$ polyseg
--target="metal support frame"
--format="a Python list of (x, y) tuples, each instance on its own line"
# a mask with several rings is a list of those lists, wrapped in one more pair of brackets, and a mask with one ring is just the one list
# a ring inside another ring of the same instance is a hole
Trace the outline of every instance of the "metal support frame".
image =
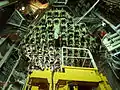
[[(24, 20), (26, 20), (24, 18), (18, 10), (15, 10), (9, 19), (8, 18), (7, 24), (13, 25), (19, 27), (20, 27), (23, 21)], [(20, 17), (20, 21), (17, 20), (16, 15), (19, 19)], [(14, 23), (13, 21), (14, 19)]]
[(108, 62), (108, 63), (112, 70), (117, 79), (119, 79), (120, 81), (120, 78), (115, 71), (112, 65), (112, 63)]
[(120, 48), (120, 37), (118, 33), (113, 33), (115, 34), (108, 34), (103, 37), (102, 41), (104, 45), (105, 45), (108, 50), (109, 51), (118, 50), (116, 49)]
[(0, 62), (0, 67), (2, 67), (2, 66), (6, 61), (10, 55), (15, 45), (14, 43), (7, 52), (3, 58)]
[(109, 52), (110, 52), (111, 58), (111, 63), (110, 61), (108, 62), (113, 72), (117, 78), (118, 79), (120, 80), (120, 77), (118, 71), (119, 73), (120, 67), (120, 57), (118, 57), (120, 53), (119, 48), (120, 50), (120, 36), (119, 35), (120, 33), (118, 32), (119, 33), (109, 34), (105, 35), (102, 40), (102, 42), (106, 47)]
[[(62, 66), (66, 65), (64, 63), (64, 57), (71, 58), (75, 59), (73, 58), (82, 59), (88, 60), (89, 58), (91, 60), (90, 64), (91, 62), (94, 68), (98, 68), (97, 67), (91, 53), (89, 50), (89, 49), (84, 48), (80, 48), (66, 47), (62, 47), (62, 54), (61, 59), (62, 57), (61, 61), (62, 59)], [(80, 57), (76, 56), (78, 57), (72, 56), (64, 56), (63, 53), (63, 49), (77, 50), (82, 51), (86, 51), (89, 55), (89, 57), (85, 57), (81, 56)], [(83, 66), (84, 66), (84, 65), (83, 64)]]
[(8, 39), (6, 38), (1, 38), (0, 41), (0, 46)]
[[(116, 26), (114, 25), (106, 19), (97, 13), (94, 14), (101, 19), (106, 23), (116, 32), (117, 32), (117, 31), (120, 26), (120, 24), (119, 24)], [(120, 34), (119, 33), (119, 35), (120, 35)]]
[(9, 76), (2, 89), (3, 90), (5, 90), (6, 86), (7, 88), (7, 83), (8, 83), (12, 75), (15, 70), (15, 69), (17, 66), (21, 58), (21, 57), (20, 55), (14, 66)]

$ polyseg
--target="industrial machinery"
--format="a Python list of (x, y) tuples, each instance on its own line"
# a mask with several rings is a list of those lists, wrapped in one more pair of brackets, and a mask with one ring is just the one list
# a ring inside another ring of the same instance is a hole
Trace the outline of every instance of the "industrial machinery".
[[(84, 48), (73, 48), (63, 47), (62, 49), (62, 53), (64, 49), (73, 50), (78, 50), (78, 52), (84, 51), (87, 55), (88, 53), (87, 57), (83, 56), (80, 56), (80, 57), (69, 55), (71, 56), (64, 55), (64, 52), (62, 55), (62, 64), (60, 68), (56, 68), (53, 66), (52, 70), (48, 69), (43, 70), (45, 71), (37, 70), (33, 70), (28, 76), (26, 80), (26, 83), (23, 89), (24, 90), (112, 90), (106, 78), (106, 77), (99, 73), (95, 63), (91, 54), (89, 50)], [(78, 67), (66, 65), (67, 60), (63, 58), (71, 59), (73, 63), (69, 63), (71, 64), (75, 64), (75, 61), (77, 65), (81, 65), (82, 66)]]
[[(84, 55), (84, 53), (83, 51), (79, 52), (75, 50), (63, 50), (63, 52), (61, 51), (61, 47), (68, 47), (87, 48), (91, 50), (95, 47), (95, 43), (92, 43), (97, 39), (95, 39), (87, 33), (87, 27), (85, 23), (77, 24), (75, 24), (71, 15), (66, 11), (62, 8), (55, 7), (51, 9), (47, 11), (46, 11), (42, 18), (40, 18), (39, 22), (38, 20), (36, 25), (31, 25), (28, 27), (29, 31), (30, 32), (26, 35), (25, 35), (23, 40), (20, 45), (22, 49), (24, 54), (29, 58), (29, 69), (42, 69), (49, 68), (56, 63), (58, 63), (60, 67), (61, 63), (61, 53), (65, 54), (63, 55), (68, 55), (77, 56)], [(69, 58), (63, 58), (66, 60), (67, 64), (72, 64), (72, 60), (69, 60)], [(88, 43), (89, 45), (89, 46), (87, 45)], [(87, 55), (86, 53), (85, 57)]]
[(119, 72), (120, 68), (119, 65), (120, 67), (119, 58), (120, 52), (119, 51), (120, 45), (119, 38), (120, 40), (119, 33), (119, 29), (116, 33), (112, 34), (110, 34), (110, 33), (103, 37), (105, 38), (101, 39), (103, 40), (103, 42), (110, 53), (111, 57), (110, 62), (109, 63), (114, 73), (118, 79), (120, 79)]
[(103, 75), (98, 73), (97, 69), (93, 68), (88, 68), (70, 67), (66, 66), (61, 68), (64, 70), (60, 72), (49, 71), (49, 70), (42, 71), (36, 70), (35, 72), (34, 70), (32, 74), (28, 76), (26, 85), (24, 89), (22, 90), (112, 90), (108, 83), (107, 79)]
[(75, 23), (72, 16), (66, 11), (66, 6), (65, 8), (59, 7), (53, 7), (53, 8), (45, 12), (45, 13), (35, 25), (31, 24), (28, 29), (29, 29), (29, 34), (25, 35), (23, 40), (21, 43), (20, 47), (22, 47), (23, 53), (24, 54), (29, 58), (29, 65), (28, 69), (30, 70), (30, 74), (28, 76), (26, 80), (26, 84), (23, 89), (24, 90), (42, 90), (40, 89), (47, 90), (81, 90), (79, 89), (86, 90), (111, 90), (111, 88), (107, 80), (103, 75), (99, 73), (96, 65), (92, 56), (91, 52), (93, 52), (93, 48), (95, 47), (96, 41), (93, 37), (88, 34), (87, 27), (85, 23), (78, 23), (80, 24)]
[[(106, 78), (107, 74), (103, 72), (105, 70), (102, 66), (107, 63), (111, 68), (118, 80), (120, 79), (119, 70), (120, 72), (120, 54), (119, 50), (120, 44), (120, 36), (119, 23), (116, 27), (104, 18), (98, 13), (94, 12), (94, 9), (98, 3), (102, 4), (100, 0), (96, 0), (96, 2), (87, 2), (87, 0), (79, 0), (75, 7), (74, 6), (75, 10), (71, 10), (73, 9), (72, 4), (70, 7), (68, 0), (48, 0), (46, 3), (46, 0), (41, 0), (41, 2), (38, 0), (27, 0), (29, 1), (27, 5), (22, 1), (14, 1), (16, 2), (14, 13), (10, 15), (8, 20), (6, 20), (6, 32), (7, 30), (13, 34), (8, 34), (7, 37), (4, 35), (0, 35), (0, 90), (112, 90), (111, 85), (112, 87), (112, 79), (108, 77)], [(114, 30), (114, 32), (106, 32), (109, 28)], [(119, 90), (119, 86), (112, 89), (115, 90)]]

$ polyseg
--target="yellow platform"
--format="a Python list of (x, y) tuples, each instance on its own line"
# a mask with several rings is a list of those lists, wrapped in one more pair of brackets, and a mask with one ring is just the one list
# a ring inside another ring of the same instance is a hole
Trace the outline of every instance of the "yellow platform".
[(99, 73), (98, 74), (98, 70), (94, 68), (86, 68), (74, 67), (64, 66), (63, 68), (62, 66), (62, 71), (60, 72), (54, 72), (50, 70), (41, 71), (39, 70), (35, 70), (31, 73), (33, 74), (28, 75), (28, 77), (26, 83), (26, 84), (23, 90), (112, 90), (106, 78), (106, 77)]

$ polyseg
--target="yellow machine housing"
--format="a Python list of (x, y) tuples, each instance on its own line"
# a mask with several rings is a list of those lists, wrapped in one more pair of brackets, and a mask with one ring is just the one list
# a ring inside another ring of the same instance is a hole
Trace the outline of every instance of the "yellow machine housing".
[(29, 76), (28, 74), (28, 77), (26, 81), (26, 84), (23, 90), (112, 90), (106, 78), (106, 77), (99, 73), (97, 68), (90, 68), (74, 67), (68, 66), (64, 66), (62, 67), (60, 72), (57, 72), (49, 70), (42, 71), (38, 70), (34, 70)]

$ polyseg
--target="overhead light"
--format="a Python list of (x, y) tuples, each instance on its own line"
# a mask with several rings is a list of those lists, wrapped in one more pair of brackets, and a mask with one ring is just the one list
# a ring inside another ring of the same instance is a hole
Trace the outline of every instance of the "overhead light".
[(25, 9), (24, 5), (21, 9), (24, 10), (25, 10)]

